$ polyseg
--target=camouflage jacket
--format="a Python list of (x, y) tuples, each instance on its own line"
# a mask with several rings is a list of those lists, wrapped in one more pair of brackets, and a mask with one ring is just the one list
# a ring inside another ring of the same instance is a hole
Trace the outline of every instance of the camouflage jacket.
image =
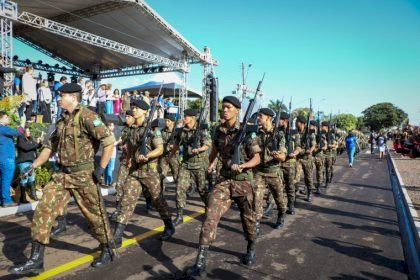
[[(194, 139), (194, 135), (197, 127), (190, 129), (183, 127), (182, 132), (175, 136), (175, 142), (178, 146), (182, 147), (183, 162), (187, 163), (198, 162), (202, 162), (206, 156), (208, 158), (208, 151), (202, 152), (196, 155), (192, 154), (192, 147)], [(205, 146), (211, 147), (211, 140), (208, 131), (203, 128), (200, 133), (200, 146)]]
[[(239, 122), (237, 122), (234, 128), (230, 128), (226, 127), (226, 124), (222, 124), (218, 125), (216, 129), (213, 141), (213, 145), (217, 151), (222, 165), (222, 169), (229, 171), (231, 170), (232, 158), (234, 151), (234, 140), (239, 130), (240, 126)], [(250, 160), (256, 153), (260, 153), (261, 149), (258, 144), (258, 140), (256, 134), (252, 133), (247, 135), (241, 146), (241, 164), (246, 162)]]
[(300, 151), (299, 154), (300, 156), (304, 156), (307, 149), (308, 151), (312, 146), (316, 146), (317, 145), (315, 133), (309, 133), (310, 143), (311, 147), (306, 147), (305, 134), (304, 130), (302, 133), (298, 131), (296, 135), (299, 139), (299, 146), (298, 146)]
[[(130, 132), (127, 141), (127, 153), (129, 157), (132, 164), (136, 163), (139, 166), (152, 163), (157, 163), (158, 158), (151, 158), (148, 162), (140, 164), (137, 159), (139, 155), (138, 153), (140, 146), (140, 140), (146, 128), (145, 123), (140, 126), (134, 125), (130, 127)], [(151, 131), (147, 138), (146, 146), (147, 148), (147, 153), (153, 150), (159, 146), (164, 144), (162, 139), (160, 129), (155, 131)]]
[(51, 149), (53, 153), (58, 153), (58, 163), (66, 167), (95, 162), (94, 161), (94, 157), (101, 143), (105, 147), (115, 143), (115, 138), (96, 113), (79, 104), (72, 113), (67, 112), (67, 111), (62, 114), (62, 118), (57, 121), (56, 127), (55, 131), (47, 142), (44, 147)]
[(279, 131), (275, 136), (273, 133), (273, 128), (266, 133), (263, 129), (259, 129), (258, 134), (258, 144), (261, 149), (261, 162), (259, 166), (261, 168), (273, 166), (280, 166), (280, 161), (276, 160), (271, 156), (273, 141), (273, 137), (277, 137), (277, 141), (279, 145), (278, 151), (282, 153), (287, 153), (285, 136), (283, 131)]

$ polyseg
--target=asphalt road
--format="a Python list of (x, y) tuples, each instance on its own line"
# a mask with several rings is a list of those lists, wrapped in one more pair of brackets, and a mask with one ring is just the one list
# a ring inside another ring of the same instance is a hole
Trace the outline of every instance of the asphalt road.
[[(334, 183), (317, 196), (311, 204), (298, 197), (297, 214), (287, 216), (286, 223), (283, 229), (275, 230), (271, 226), (275, 221), (275, 217), (262, 223), (262, 234), (258, 240), (257, 255), (257, 265), (253, 267), (246, 267), (240, 264), (239, 259), (246, 249), (246, 242), (243, 236), (238, 210), (233, 206), (222, 219), (219, 225), (217, 239), (209, 251), (208, 272), (207, 279), (407, 279), (405, 264), (386, 161), (381, 162), (366, 153), (357, 157), (353, 168), (348, 167), (344, 157), (339, 157), (335, 167)], [(101, 269), (94, 269), (88, 266), (98, 244), (90, 235), (87, 223), (75, 205), (69, 206), (69, 225), (66, 233), (52, 241), (46, 251), (45, 264), (46, 272), (37, 279), (51, 278), (56, 279), (184, 279), (183, 272), (185, 267), (194, 263), (197, 251), (199, 234), (203, 217), (198, 211), (202, 210), (202, 203), (196, 194), (189, 202), (186, 214), (195, 217), (179, 226), (172, 240), (163, 243), (158, 240), (162, 224), (156, 211), (145, 215), (144, 200), (140, 200), (130, 225), (126, 228), (124, 247), (118, 251), (120, 255), (115, 262)], [(30, 252), (30, 213), (18, 216), (10, 216), (0, 221), (1, 254), (0, 259), (0, 279), (17, 279), (7, 273), (7, 268), (15, 262), (23, 261)], [(169, 185), (166, 196), (171, 207), (175, 207), (173, 186)], [(113, 210), (113, 197), (107, 197), (109, 212)]]

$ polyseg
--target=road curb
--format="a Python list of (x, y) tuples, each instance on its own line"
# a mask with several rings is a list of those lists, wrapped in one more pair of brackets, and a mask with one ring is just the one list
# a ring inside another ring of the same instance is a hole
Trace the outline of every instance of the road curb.
[(409, 279), (420, 279), (420, 220), (406, 189), (403, 181), (399, 173), (394, 160), (389, 152), (388, 147), (387, 148), (388, 159), (387, 161), (390, 172), (390, 179), (394, 196), (395, 203), (397, 211), (399, 225), (404, 253), (407, 264)]
[[(13, 215), (30, 211), (34, 211), (38, 203), (39, 202), (31, 202), (33, 203), (28, 203), (19, 205), (14, 207), (0, 208), (0, 217), (4, 217), (6, 216)], [(114, 194), (116, 192), (115, 188), (101, 188), (101, 190), (102, 196), (106, 196)], [(75, 201), (72, 197), (70, 201)]]

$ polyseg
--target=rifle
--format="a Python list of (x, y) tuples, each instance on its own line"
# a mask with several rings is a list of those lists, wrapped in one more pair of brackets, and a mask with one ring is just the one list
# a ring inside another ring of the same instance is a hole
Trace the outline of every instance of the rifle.
[(318, 110), (318, 116), (317, 131), (318, 129), (317, 133), (319, 146), (319, 150), (322, 151), (324, 145), (323, 144), (321, 131), (320, 124), (320, 113)]
[(332, 118), (332, 113), (330, 113), (328, 128), (327, 137), (328, 137), (327, 142), (328, 140), (328, 145), (331, 145), (332, 144), (331, 140), (332, 136), (331, 128)]
[(194, 133), (192, 145), (192, 149), (196, 149), (200, 148), (201, 136), (201, 129), (202, 129), (206, 114), (205, 113), (207, 112), (205, 112), (207, 104), (208, 97), (206, 97), (203, 104), (202, 105), (199, 116), (196, 126), (196, 129)]
[(293, 148), (291, 136), (291, 131), (292, 115), (291, 106), (292, 102), (292, 98), (291, 97), (289, 104), (289, 114), (288, 125), (286, 133), (287, 149), (287, 151), (288, 155), (292, 153), (293, 152)]
[(277, 136), (278, 136), (280, 126), (279, 124), (280, 116), (282, 109), (284, 97), (283, 97), (281, 101), (280, 107), (278, 111), (277, 113), (276, 111), (276, 116), (274, 120), (274, 125), (272, 143), (272, 151), (276, 151), (275, 152), (279, 150), (279, 140)]
[(307, 150), (311, 148), (310, 129), (309, 131), (310, 123), (310, 117), (312, 109), (312, 100), (310, 97), (310, 109), (308, 114), (307, 121), (305, 129), (304, 139), (305, 143), (305, 149)]
[(257, 96), (260, 91), (263, 80), (264, 80), (265, 74), (264, 74), (262, 78), (259, 82), (258, 86), (255, 92), (254, 98), (250, 100), (249, 104), (238, 132), (233, 142), (234, 150), (232, 158), (232, 164), (240, 164), (240, 149), (241, 145), (245, 138), (247, 131), (247, 124), (249, 119), (250, 119), (253, 109), (255, 105)]

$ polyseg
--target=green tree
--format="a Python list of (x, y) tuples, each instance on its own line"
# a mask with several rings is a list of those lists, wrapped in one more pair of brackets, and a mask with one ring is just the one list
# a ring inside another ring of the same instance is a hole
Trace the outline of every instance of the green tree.
[(390, 128), (393, 126), (400, 126), (401, 124), (408, 116), (404, 111), (390, 103), (380, 103), (373, 105), (366, 109), (362, 112), (364, 124), (372, 130), (375, 131), (379, 131), (383, 129)]
[(357, 117), (351, 114), (337, 114), (339, 115), (335, 115), (333, 119), (333, 122), (335, 122), (339, 128), (347, 131), (355, 129), (357, 125)]
[(288, 109), (285, 103), (282, 104), (280, 100), (276, 99), (277, 100), (269, 100), (269, 102), (268, 107), (274, 111), (277, 112), (280, 110), (280, 105), (282, 111), (286, 111), (287, 113)]

